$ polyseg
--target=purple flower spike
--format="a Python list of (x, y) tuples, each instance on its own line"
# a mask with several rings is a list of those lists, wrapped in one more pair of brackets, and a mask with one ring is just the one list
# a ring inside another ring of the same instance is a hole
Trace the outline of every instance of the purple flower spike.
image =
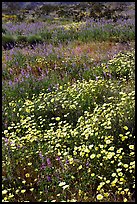
[(29, 78), (30, 74), (28, 72), (26, 75), (26, 78)]
[(96, 81), (98, 81), (98, 77), (96, 77)]
[(16, 77), (14, 81), (17, 82), (19, 81), (17, 77)]
[(86, 165), (87, 168), (89, 166), (89, 162), (87, 162)]
[(66, 163), (67, 164), (69, 164), (69, 160), (67, 158)]
[(46, 164), (44, 163), (43, 162), (40, 169), (43, 170), (46, 168)]
[(42, 160), (43, 161), (44, 160), (44, 156), (42, 155), (42, 151), (41, 153), (40, 151), (39, 156)]
[(10, 68), (10, 74), (14, 73), (13, 72), (12, 68), (11, 70)]
[(21, 75), (24, 76), (25, 74), (24, 70), (22, 68), (21, 73)]
[(47, 181), (51, 182), (52, 181), (50, 176), (47, 176)]
[(111, 73), (108, 73), (109, 78), (113, 78), (112, 77)]
[(12, 81), (10, 79), (9, 83), (10, 87), (12, 85)]
[(48, 157), (47, 160), (47, 164), (50, 168), (52, 166), (51, 163), (50, 159)]
[(57, 160), (60, 161), (60, 157), (58, 156), (57, 155)]
[(7, 138), (4, 139), (6, 144), (7, 143), (8, 143), (9, 140)]
[(51, 88), (49, 86), (48, 91), (51, 92)]
[(41, 72), (41, 68), (39, 67), (38, 66), (38, 71)]
[(32, 71), (32, 68), (28, 65), (27, 64), (27, 69), (30, 71)]

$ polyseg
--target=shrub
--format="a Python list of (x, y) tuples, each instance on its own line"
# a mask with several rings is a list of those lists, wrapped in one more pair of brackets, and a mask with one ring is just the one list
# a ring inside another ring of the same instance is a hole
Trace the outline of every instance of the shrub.
[(4, 49), (12, 49), (14, 47), (16, 39), (14, 38), (16, 37), (6, 34), (4, 35), (2, 35), (2, 45)]
[(27, 37), (27, 42), (31, 44), (32, 45), (36, 45), (34, 44), (38, 43), (42, 42), (42, 39), (40, 35), (31, 35)]
[(17, 38), (17, 43), (27, 42), (27, 36), (22, 35), (18, 35)]
[(39, 34), (43, 40), (47, 41), (46, 42), (50, 40), (52, 36), (52, 32), (48, 31), (44, 31), (40, 33)]

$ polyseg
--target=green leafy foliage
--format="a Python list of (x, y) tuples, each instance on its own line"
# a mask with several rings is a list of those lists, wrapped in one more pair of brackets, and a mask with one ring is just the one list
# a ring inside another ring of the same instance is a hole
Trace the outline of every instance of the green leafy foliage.
[(9, 46), (13, 47), (15, 43), (16, 39), (15, 36), (14, 36), (7, 34), (3, 34), (2, 37), (2, 45), (5, 49), (6, 48)]
[(31, 35), (30, 37), (29, 35), (27, 39), (28, 43), (33, 44), (35, 44), (41, 42), (42, 40), (41, 36), (35, 35)]

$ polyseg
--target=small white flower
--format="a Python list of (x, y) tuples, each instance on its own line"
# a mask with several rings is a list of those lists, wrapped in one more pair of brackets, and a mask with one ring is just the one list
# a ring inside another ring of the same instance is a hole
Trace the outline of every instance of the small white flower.
[(8, 191), (7, 190), (3, 190), (2, 193), (2, 195), (6, 194)]
[(67, 183), (66, 182), (63, 182), (59, 183), (59, 186), (63, 186)]
[(89, 157), (92, 159), (96, 158), (95, 157), (95, 154), (93, 154)]
[(103, 198), (104, 197), (100, 194), (97, 195), (97, 200), (102, 200)]
[(134, 145), (129, 145), (129, 149), (133, 150), (134, 149)]
[(64, 190), (70, 186), (68, 185), (66, 185), (62, 187), (63, 189)]
[(115, 177), (116, 175), (116, 173), (112, 173), (112, 177)]

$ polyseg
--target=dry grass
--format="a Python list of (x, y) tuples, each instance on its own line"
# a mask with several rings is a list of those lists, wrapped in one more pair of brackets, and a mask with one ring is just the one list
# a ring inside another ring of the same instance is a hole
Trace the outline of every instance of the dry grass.
[[(134, 41), (129, 44), (128, 43), (126, 44), (112, 42), (106, 41), (108, 42), (95, 42), (85, 43), (75, 42), (72, 46), (71, 44), (72, 52), (72, 53), (76, 55), (76, 56), (85, 54), (89, 56), (97, 62), (99, 62), (103, 60), (107, 60), (111, 59), (114, 55), (114, 54), (119, 52), (120, 51), (128, 50), (134, 47), (135, 45)], [(67, 51), (67, 48), (66, 49)]]

